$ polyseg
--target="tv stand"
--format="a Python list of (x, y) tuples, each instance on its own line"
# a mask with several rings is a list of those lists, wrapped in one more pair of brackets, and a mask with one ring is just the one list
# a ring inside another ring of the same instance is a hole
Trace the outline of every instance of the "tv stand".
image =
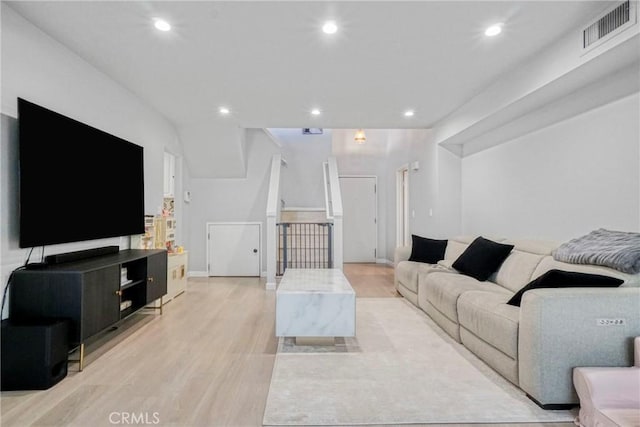
[[(151, 250), (129, 249), (105, 255), (95, 256), (78, 261), (58, 263), (35, 269), (27, 269), (15, 271), (10, 293), (10, 319), (18, 321), (42, 318), (66, 318), (70, 320), (70, 334), (69, 339), (70, 349), (79, 348), (79, 370), (84, 368), (84, 345), (85, 341), (108, 329), (117, 325), (120, 321), (166, 295), (167, 291), (167, 250)], [(162, 304), (160, 304), (160, 314), (162, 314)]]

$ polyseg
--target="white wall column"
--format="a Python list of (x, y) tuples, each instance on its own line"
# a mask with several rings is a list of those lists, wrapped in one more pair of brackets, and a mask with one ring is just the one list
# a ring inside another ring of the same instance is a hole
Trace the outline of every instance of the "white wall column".
[(343, 211), (337, 164), (335, 157), (329, 157), (328, 162), (329, 178), (333, 216), (333, 267), (342, 270), (343, 268)]
[(277, 222), (280, 211), (280, 171), (282, 159), (281, 154), (275, 154), (272, 158), (267, 205), (266, 214), (267, 218), (266, 225), (266, 248), (267, 254), (266, 258), (267, 266), (267, 271), (266, 290), (276, 290), (277, 237)]

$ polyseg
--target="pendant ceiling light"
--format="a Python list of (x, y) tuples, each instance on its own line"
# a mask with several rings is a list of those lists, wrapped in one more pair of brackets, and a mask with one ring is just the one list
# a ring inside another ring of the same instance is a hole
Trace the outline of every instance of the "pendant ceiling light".
[(354, 138), (356, 143), (361, 144), (362, 144), (366, 141), (366, 137), (364, 132), (363, 129), (359, 129), (356, 133)]

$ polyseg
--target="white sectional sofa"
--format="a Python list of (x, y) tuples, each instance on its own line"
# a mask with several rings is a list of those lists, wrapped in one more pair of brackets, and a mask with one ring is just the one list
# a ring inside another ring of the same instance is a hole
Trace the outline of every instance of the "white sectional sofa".
[[(552, 409), (578, 404), (578, 399), (572, 383), (572, 368), (579, 366), (630, 366), (633, 362), (633, 338), (640, 335), (640, 274), (631, 275), (605, 267), (564, 263), (555, 260), (550, 253), (560, 244), (546, 241), (512, 241), (489, 237), (485, 238), (498, 242), (512, 244), (514, 248), (496, 272), (486, 281), (482, 282), (458, 272), (451, 266), (477, 236), (466, 236), (448, 239), (444, 259), (433, 265), (410, 261), (411, 247), (398, 247), (395, 256), (395, 284), (398, 292), (429, 315), (441, 328), (503, 376), (526, 392), (528, 396), (543, 408)], [(532, 280), (553, 269), (610, 276), (623, 280), (623, 285), (615, 288), (569, 288), (535, 289), (525, 292), (519, 307), (506, 304), (512, 296)]]

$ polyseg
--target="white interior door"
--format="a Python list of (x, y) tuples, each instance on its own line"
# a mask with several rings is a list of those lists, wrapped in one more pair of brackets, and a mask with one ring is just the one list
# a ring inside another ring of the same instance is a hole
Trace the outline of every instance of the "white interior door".
[(340, 181), (340, 187), (342, 195), (343, 213), (343, 256), (344, 262), (358, 262), (363, 263), (376, 262), (377, 238), (376, 214), (377, 210), (376, 177), (366, 176), (341, 176)]
[(208, 266), (209, 276), (260, 276), (260, 223), (208, 223)]

